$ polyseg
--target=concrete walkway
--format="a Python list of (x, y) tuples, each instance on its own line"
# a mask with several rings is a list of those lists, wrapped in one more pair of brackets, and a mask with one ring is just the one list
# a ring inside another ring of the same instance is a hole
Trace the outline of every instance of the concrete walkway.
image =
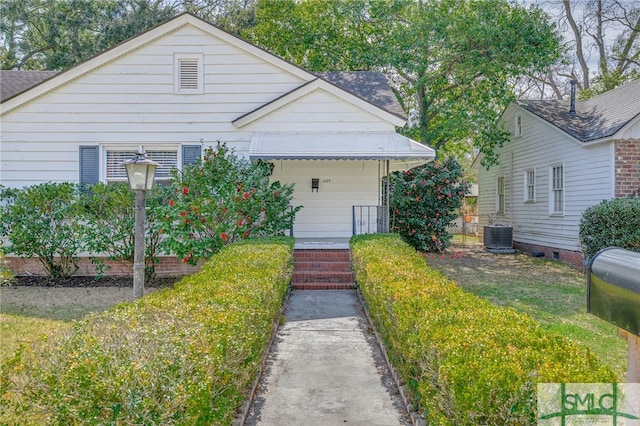
[(386, 426), (410, 424), (409, 418), (356, 294), (353, 290), (322, 291), (294, 290), (289, 297), (285, 324), (280, 327), (270, 353), (266, 370), (251, 406), (246, 425), (290, 426), (295, 425), (382, 425)]

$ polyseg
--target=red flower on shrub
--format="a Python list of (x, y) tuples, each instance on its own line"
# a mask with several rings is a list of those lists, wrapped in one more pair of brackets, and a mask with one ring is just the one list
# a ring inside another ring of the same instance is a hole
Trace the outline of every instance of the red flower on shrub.
[(223, 241), (227, 241), (228, 238), (227, 234), (223, 232), (222, 234), (221, 232), (221, 238)]
[(237, 223), (240, 228), (243, 224), (243, 223), (241, 220), (237, 222)]
[(189, 191), (190, 190), (186, 187), (183, 187), (182, 191), (184, 195), (185, 194), (186, 195)]
[(185, 219), (184, 222), (186, 224), (190, 223), (189, 222), (189, 219)]
[(243, 232), (243, 237), (247, 237), (248, 235), (248, 231)]
[(185, 256), (182, 260), (183, 263), (188, 263), (190, 259), (190, 255), (186, 255), (188, 256)]
[(278, 191), (274, 191), (274, 196), (277, 197), (279, 196), (279, 192)]
[(246, 201), (248, 199), (250, 195), (249, 192), (245, 192), (243, 196)]
[(169, 200), (169, 205), (171, 206), (175, 206), (175, 202), (173, 200)]
[(181, 211), (180, 214), (180, 216), (184, 217), (185, 215), (186, 217), (186, 212), (185, 211)]
[(206, 222), (206, 218), (202, 217), (201, 220), (202, 223), (205, 223)]
[(223, 208), (222, 211), (223, 214), (226, 214), (228, 210), (226, 209), (228, 208)]

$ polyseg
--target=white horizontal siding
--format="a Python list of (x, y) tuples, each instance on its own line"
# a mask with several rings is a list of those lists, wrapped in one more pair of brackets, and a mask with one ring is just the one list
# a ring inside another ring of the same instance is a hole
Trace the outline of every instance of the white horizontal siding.
[(359, 132), (363, 131), (376, 132), (395, 131), (395, 126), (329, 93), (319, 90), (315, 90), (292, 103), (274, 111), (244, 127), (248, 130), (263, 132), (270, 132), (283, 130), (302, 132), (324, 131), (341, 132)]
[[(247, 155), (254, 131), (303, 132), (323, 131), (334, 132), (394, 132), (393, 124), (341, 98), (317, 90), (241, 129), (231, 124), (234, 120), (290, 92), (306, 82), (291, 67), (280, 68), (262, 59), (191, 26), (185, 26), (105, 64), (2, 115), (0, 184), (11, 187), (20, 187), (47, 181), (79, 181), (79, 145), (99, 145), (102, 156), (100, 174), (104, 177), (104, 153), (106, 149), (136, 148), (142, 143), (148, 150), (179, 149), (181, 144), (195, 144), (203, 140), (206, 148), (219, 140), (228, 143), (241, 156)], [(379, 174), (377, 161), (277, 161), (273, 179), (295, 184), (293, 205), (303, 205), (295, 224), (294, 233), (299, 237), (349, 237), (352, 232), (352, 205), (378, 205)], [(194, 95), (174, 94), (174, 54), (202, 54), (204, 75), (204, 93)], [(320, 178), (320, 192), (311, 193), (311, 178)]]
[[(303, 209), (298, 212), (294, 226), (294, 235), (299, 238), (329, 238), (350, 237), (352, 233), (352, 205), (378, 205), (378, 161), (354, 161), (284, 160), (276, 161), (272, 179), (294, 184), (294, 198), (291, 205), (304, 205)], [(320, 178), (319, 188), (318, 192), (311, 192), (311, 178)]]
[(640, 139), (640, 118), (636, 118), (634, 123), (632, 120), (632, 123), (620, 136), (621, 139)]
[[(243, 156), (248, 149), (251, 133), (244, 130), (239, 131), (231, 124), (233, 120), (299, 86), (302, 80), (263, 60), (195, 28), (187, 26), (152, 42), (123, 57), (118, 58), (2, 116), (2, 155), (0, 166), (0, 183), (6, 186), (18, 187), (48, 180), (78, 182), (78, 145), (97, 144), (106, 147), (116, 144), (175, 146), (185, 143), (197, 143), (202, 139), (210, 145), (219, 140), (229, 142)], [(201, 95), (174, 95), (174, 57), (175, 53), (203, 53), (205, 93)]]
[[(479, 176), (479, 193), (480, 227), (489, 223), (489, 217), (495, 210), (495, 179), (498, 174), (503, 174), (509, 187), (506, 191), (507, 203), (505, 221), (514, 227), (514, 241), (569, 250), (579, 250), (579, 223), (585, 209), (613, 196), (613, 154), (610, 142), (586, 146), (571, 139), (563, 133), (534, 116), (520, 110), (523, 120), (523, 136), (511, 140), (498, 150), (500, 154), (500, 165), (492, 167), (489, 171), (481, 169)], [(564, 214), (560, 216), (549, 215), (550, 185), (550, 166), (563, 163), (564, 169)], [(524, 172), (529, 169), (535, 169), (535, 203), (524, 203)], [(512, 128), (515, 107), (511, 106), (505, 113), (504, 119), (508, 128)], [(494, 222), (501, 221), (493, 215)], [(512, 193), (509, 184), (514, 184)], [(510, 159), (513, 152), (513, 165)]]

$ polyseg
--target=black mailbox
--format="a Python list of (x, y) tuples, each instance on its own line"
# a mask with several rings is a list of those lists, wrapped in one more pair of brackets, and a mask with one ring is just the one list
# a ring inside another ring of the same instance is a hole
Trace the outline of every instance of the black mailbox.
[(595, 254), (589, 263), (587, 281), (588, 288), (587, 295), (587, 308), (588, 312), (636, 335), (640, 335), (640, 253), (618, 248), (611, 247), (602, 250)]

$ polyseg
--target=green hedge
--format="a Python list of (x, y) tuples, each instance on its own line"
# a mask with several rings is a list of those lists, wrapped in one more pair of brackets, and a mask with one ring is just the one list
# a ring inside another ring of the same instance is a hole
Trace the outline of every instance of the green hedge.
[(250, 384), (255, 377), (271, 334), (271, 328), (285, 297), (291, 273), (293, 240), (288, 238), (245, 241), (228, 246), (206, 263), (198, 273), (183, 279), (172, 288), (153, 293), (133, 303), (123, 303), (108, 311), (90, 316), (23, 349), (3, 363), (0, 387), (0, 424), (184, 424), (230, 424)]
[(552, 382), (609, 382), (617, 380), (613, 372), (599, 363), (589, 350), (573, 344), (561, 336), (543, 331), (533, 319), (512, 309), (499, 307), (462, 290), (438, 272), (428, 268), (421, 255), (395, 235), (356, 236), (351, 241), (356, 278), (371, 316), (387, 347), (390, 359), (407, 385), (419, 411), (423, 411), (428, 424), (476, 425), (481, 424), (535, 424), (536, 397), (535, 390), (537, 383)]
[(591, 258), (600, 250), (611, 246), (619, 247), (634, 251), (640, 251), (640, 198), (620, 198), (616, 199), (605, 200), (594, 206), (587, 208), (583, 214), (579, 228), (579, 234), (583, 253), (586, 258)]

